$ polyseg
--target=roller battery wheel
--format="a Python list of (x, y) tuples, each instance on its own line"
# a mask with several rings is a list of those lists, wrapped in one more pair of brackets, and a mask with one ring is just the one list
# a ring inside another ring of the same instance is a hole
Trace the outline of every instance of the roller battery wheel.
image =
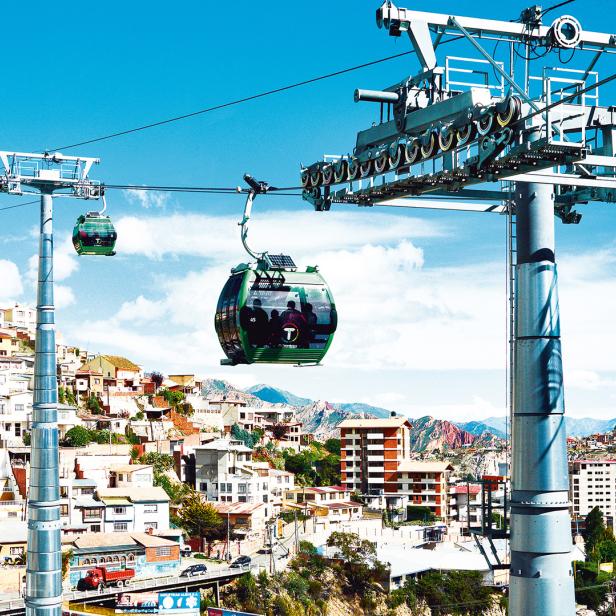
[(475, 126), (473, 122), (469, 122), (469, 123), (463, 126), (456, 131), (458, 145), (462, 146), (468, 144), (474, 140), (476, 135), (476, 131)]
[(457, 139), (456, 131), (451, 127), (446, 127), (439, 131), (438, 142), (439, 147), (444, 153), (455, 147)]
[(310, 172), (310, 186), (315, 188), (319, 186), (322, 182), (322, 173), (320, 169), (316, 168)]
[(404, 149), (404, 161), (405, 165), (412, 165), (418, 160), (420, 152), (420, 145), (418, 139), (413, 139), (406, 142)]
[(428, 159), (435, 155), (437, 151), (437, 140), (435, 136), (434, 132), (430, 132), (430, 133), (426, 140), (422, 139), (421, 148), (421, 154), (423, 159)]
[(324, 185), (328, 185), (332, 183), (334, 176), (334, 174), (333, 165), (329, 164), (329, 165), (324, 166), (322, 172), (323, 183)]
[(300, 178), (300, 182), (302, 187), (305, 188), (309, 187), (310, 181), (310, 174), (308, 169), (302, 169), (301, 171)]
[(354, 180), (359, 177), (360, 169), (359, 161), (353, 157), (348, 164), (348, 172), (350, 180)]
[(250, 266), (243, 264), (233, 270), (219, 297), (215, 317), (215, 328), (219, 341), (227, 359), (222, 362), (230, 365), (259, 363), (282, 364), (316, 364), (324, 357), (331, 344), (337, 325), (337, 312), (331, 293), (324, 279), (315, 267), (309, 267), (304, 271), (283, 267), (272, 269), (260, 263)]
[(492, 112), (488, 112), (479, 117), (477, 124), (477, 131), (479, 135), (484, 136), (488, 134), (492, 130), (494, 123), (494, 115)]
[(508, 103), (506, 111), (502, 113), (498, 112), (496, 115), (496, 120), (499, 126), (502, 128), (506, 127), (513, 122), (518, 119), (521, 112), (521, 103), (519, 98), (515, 97), (510, 97)]
[(349, 176), (348, 163), (346, 159), (341, 159), (335, 162), (333, 166), (334, 176), (334, 183), (340, 183), (345, 182), (349, 180)]
[(359, 170), (359, 174), (360, 178), (366, 178), (373, 173), (374, 161), (370, 159), (360, 163)]
[(388, 152), (389, 163), (390, 169), (396, 169), (401, 163), (403, 159), (404, 145), (396, 143), (391, 145)]
[(376, 158), (374, 161), (374, 168), (376, 173), (379, 174), (383, 173), (389, 170), (389, 159), (388, 150), (383, 150)]

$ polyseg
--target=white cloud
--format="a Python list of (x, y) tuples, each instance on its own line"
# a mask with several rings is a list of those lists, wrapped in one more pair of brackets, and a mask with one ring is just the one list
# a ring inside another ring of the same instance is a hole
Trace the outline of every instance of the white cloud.
[(160, 209), (164, 209), (169, 200), (170, 195), (166, 192), (153, 191), (149, 190), (127, 189), (122, 192), (131, 204), (137, 204), (146, 209), (155, 208)]
[(23, 293), (23, 289), (20, 272), (17, 266), (14, 262), (8, 260), (0, 259), (0, 301), (6, 302), (13, 301)]
[[(368, 215), (360, 217), (349, 212), (316, 213), (312, 212), (284, 210), (275, 212), (265, 212), (255, 217), (250, 224), (249, 244), (257, 251), (283, 252), (292, 256), (305, 255), (309, 257), (319, 251), (362, 246), (368, 243), (385, 244), (398, 241), (402, 238), (423, 238), (445, 235), (444, 227), (422, 220), (403, 216), (372, 212)], [(237, 223), (240, 217), (238, 209), (238, 216), (213, 216), (194, 214), (178, 214), (150, 218), (132, 216), (120, 218), (116, 224), (118, 235), (117, 250), (119, 254), (143, 255), (150, 258), (159, 259), (166, 255), (191, 255), (215, 260), (246, 259), (240, 243), (240, 230)]]
[(71, 288), (67, 286), (55, 283), (54, 288), (54, 300), (56, 309), (61, 309), (75, 303), (75, 296)]
[(119, 321), (128, 321), (134, 324), (160, 319), (164, 316), (166, 309), (163, 302), (149, 300), (141, 295), (134, 300), (123, 303), (115, 317)]

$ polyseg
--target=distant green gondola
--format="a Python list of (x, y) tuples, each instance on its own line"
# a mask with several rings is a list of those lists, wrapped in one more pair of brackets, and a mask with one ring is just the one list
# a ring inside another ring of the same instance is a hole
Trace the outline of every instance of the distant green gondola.
[[(332, 341), (337, 324), (337, 314), (335, 304), (327, 284), (315, 267), (309, 267), (304, 271), (297, 271), (294, 265), (290, 268), (278, 267), (272, 268), (261, 262), (256, 265), (241, 264), (233, 270), (219, 297), (215, 318), (215, 327), (221, 346), (227, 358), (220, 363), (230, 365), (260, 363), (317, 364), (325, 355)], [(269, 261), (274, 256), (267, 255)]]
[(104, 215), (98, 212), (90, 212), (78, 218), (73, 231), (72, 239), (75, 250), (80, 255), (93, 255), (112, 256), (116, 254), (114, 250), (117, 237), (117, 233), (109, 216)]

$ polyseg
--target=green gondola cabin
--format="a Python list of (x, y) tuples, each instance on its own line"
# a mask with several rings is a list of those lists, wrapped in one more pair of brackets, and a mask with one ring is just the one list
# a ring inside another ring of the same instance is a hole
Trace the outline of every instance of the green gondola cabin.
[[(337, 312), (330, 290), (315, 266), (299, 272), (289, 257), (278, 255), (266, 255), (267, 262), (260, 261), (257, 265), (242, 264), (234, 268), (219, 297), (215, 318), (215, 327), (222, 348), (227, 358), (220, 362), (226, 365), (258, 363), (318, 364), (330, 347), (337, 324)], [(272, 261), (284, 264), (272, 267)]]
[(117, 234), (110, 217), (97, 212), (90, 212), (78, 218), (73, 231), (72, 239), (75, 250), (80, 255), (94, 255), (111, 256), (115, 255), (115, 246)]

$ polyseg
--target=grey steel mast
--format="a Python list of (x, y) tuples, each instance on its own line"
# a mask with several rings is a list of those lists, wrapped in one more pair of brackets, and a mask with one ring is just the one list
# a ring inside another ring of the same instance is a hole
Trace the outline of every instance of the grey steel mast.
[(41, 198), (36, 340), (35, 351), (33, 415), (31, 438), (30, 479), (29, 488), (26, 587), (26, 614), (53, 616), (61, 616), (62, 605), (61, 536), (57, 410), (58, 396), (57, 391), (55, 329), (53, 282), (53, 210), (52, 187), (41, 185)]
[(512, 434), (514, 445), (512, 452), (510, 611), (511, 616), (547, 614), (570, 616), (576, 614), (571, 558), (571, 530), (569, 510), (569, 489), (564, 412), (564, 395), (554, 231), (554, 191), (552, 185), (518, 182), (516, 186), (514, 199), (517, 217), (516, 316)]
[(40, 193), (40, 215), (39, 260), (37, 290), (37, 318), (35, 352), (33, 410), (28, 505), (27, 558), (25, 603), (27, 616), (62, 616), (62, 567), (59, 468), (59, 444), (57, 420), (57, 406), (58, 402), (53, 279), (53, 193), (57, 192), (61, 196), (88, 199), (97, 199), (102, 196), (101, 185), (88, 179), (89, 169), (99, 159), (64, 156), (60, 154), (38, 154), (1, 151), (0, 158), (5, 173), (0, 178), (0, 190), (11, 194), (20, 195), (36, 191)]

